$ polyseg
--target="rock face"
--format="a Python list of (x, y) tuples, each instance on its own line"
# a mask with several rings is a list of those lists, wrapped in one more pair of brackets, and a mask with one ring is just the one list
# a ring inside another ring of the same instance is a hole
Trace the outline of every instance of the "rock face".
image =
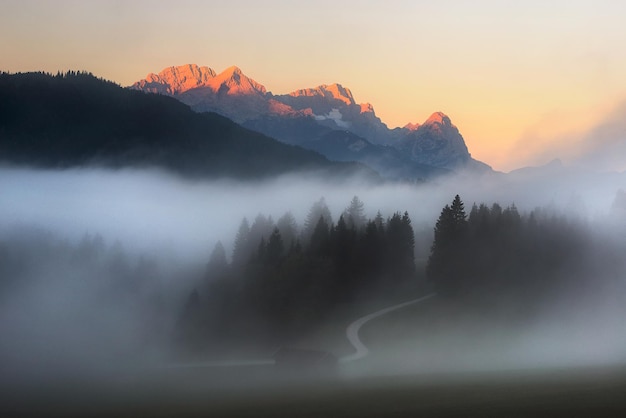
[(331, 85), (321, 85), (315, 88), (303, 89), (295, 91), (286, 95), (275, 96), (276, 99), (288, 105), (298, 111), (307, 111), (311, 113), (317, 122), (332, 129), (345, 129), (364, 138), (370, 142), (389, 146), (388, 138), (389, 128), (376, 116), (373, 106), (368, 103), (357, 104), (350, 90), (337, 83)]
[(417, 123), (408, 123), (402, 128), (410, 131), (414, 131), (420, 127), (421, 126)]
[[(432, 168), (432, 173), (440, 174), (442, 170), (475, 169), (482, 171), (491, 170), (488, 166), (471, 158), (463, 138), (448, 116), (436, 111), (424, 124), (408, 124), (403, 128), (390, 129), (377, 117), (373, 106), (368, 103), (358, 104), (349, 89), (338, 83), (302, 89), (283, 95), (274, 95), (259, 83), (248, 77), (238, 68), (233, 66), (218, 74), (210, 68), (190, 64), (182, 66), (166, 68), (158, 74), (150, 74), (144, 79), (133, 84), (131, 88), (175, 97), (199, 112), (211, 111), (225, 116), (241, 124), (287, 143), (300, 145), (320, 152), (331, 159), (360, 161), (381, 172), (388, 173), (399, 173), (410, 178), (428, 177), (428, 167)], [(329, 135), (330, 131), (342, 131), (352, 135)]]
[(356, 104), (352, 94), (350, 90), (336, 83), (329, 85), (321, 85), (315, 88), (310, 88), (297, 90), (289, 94), (288, 96), (295, 97), (321, 97), (328, 100), (337, 100), (342, 102), (347, 106)]
[(158, 74), (151, 73), (144, 79), (133, 84), (131, 88), (148, 92), (164, 94), (175, 97), (199, 112), (210, 111), (224, 115), (240, 123), (263, 114), (275, 112), (279, 114), (291, 111), (269, 99), (267, 92), (264, 86), (244, 75), (242, 71), (236, 66), (230, 67), (217, 75), (210, 67), (200, 67), (194, 64), (180, 66), (166, 68)]
[(216, 95), (258, 95), (262, 96), (267, 93), (265, 87), (244, 75), (238, 67), (232, 66), (208, 81), (207, 87), (209, 87)]
[(450, 118), (441, 112), (435, 112), (421, 125), (413, 129), (408, 129), (410, 132), (399, 141), (398, 148), (406, 152), (413, 161), (445, 168), (453, 169), (467, 163), (471, 158), (463, 138), (459, 132), (456, 126), (452, 124)]
[(209, 81), (213, 79), (216, 75), (214, 70), (206, 66), (200, 67), (195, 64), (190, 64), (177, 67), (169, 67), (163, 70), (158, 74), (151, 73), (147, 75), (145, 79), (133, 84), (132, 88), (148, 92), (172, 95), (179, 94), (195, 88), (204, 87), (208, 85)]

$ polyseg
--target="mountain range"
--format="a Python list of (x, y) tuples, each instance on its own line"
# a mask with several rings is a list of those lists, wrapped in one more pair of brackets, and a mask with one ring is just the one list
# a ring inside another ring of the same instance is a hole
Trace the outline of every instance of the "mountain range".
[(410, 124), (402, 128), (390, 129), (377, 117), (371, 103), (357, 104), (350, 89), (334, 84), (298, 90), (287, 95), (274, 95), (262, 85), (246, 76), (238, 67), (232, 67), (218, 74), (210, 68), (188, 65), (166, 69), (158, 74), (151, 74), (128, 89), (81, 71), (54, 75), (42, 73), (0, 74), (0, 160), (6, 163), (58, 168), (96, 164), (117, 167), (153, 166), (165, 168), (186, 176), (255, 178), (305, 169), (350, 175), (357, 172), (373, 179), (388, 178), (414, 181), (460, 170), (491, 172), (489, 167), (471, 158), (462, 136), (446, 115), (437, 111), (421, 125)]
[(156, 74), (152, 73), (132, 85), (131, 89), (171, 96), (188, 105), (197, 112), (213, 112), (223, 115), (244, 126), (289, 144), (296, 145), (319, 152), (334, 161), (357, 161), (366, 164), (388, 178), (401, 179), (415, 179), (426, 178), (452, 171), (466, 170), (482, 172), (492, 171), (489, 166), (472, 158), (462, 136), (449, 117), (440, 112), (435, 112), (422, 124), (408, 124), (402, 128), (389, 129), (376, 114), (372, 105), (368, 103), (357, 103), (350, 89), (336, 83), (297, 90), (288, 94), (274, 95), (261, 84), (247, 76), (236, 66), (230, 67), (218, 74), (210, 67), (188, 64), (181, 66), (167, 68)]
[[(118, 168), (139, 167), (155, 167), (165, 169), (187, 177), (223, 177), (254, 179), (292, 172), (314, 172), (338, 176), (358, 175), (376, 181), (381, 179), (374, 171), (358, 163), (331, 162), (320, 154), (295, 146), (281, 143), (264, 135), (241, 126), (223, 116), (213, 113), (198, 113), (173, 98), (162, 95), (147, 94), (126, 88), (83, 72), (69, 72), (65, 74), (24, 73), (18, 74), (0, 73), (0, 161), (6, 164), (51, 168), (98, 166)], [(172, 88), (185, 88), (192, 79)]]

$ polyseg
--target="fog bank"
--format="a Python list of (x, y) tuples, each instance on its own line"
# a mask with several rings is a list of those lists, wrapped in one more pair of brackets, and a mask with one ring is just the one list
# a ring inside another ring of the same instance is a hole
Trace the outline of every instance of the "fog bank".
[(539, 171), (520, 171), (506, 176), (496, 174), (477, 177), (466, 175), (453, 176), (418, 185), (394, 184), (369, 185), (357, 178), (325, 179), (315, 176), (284, 176), (272, 180), (247, 183), (229, 180), (191, 182), (159, 171), (118, 170), (74, 170), (52, 171), (0, 168), (0, 231), (20, 224), (35, 225), (57, 232), (75, 242), (86, 233), (101, 234), (108, 242), (121, 241), (125, 247), (147, 251), (161, 250), (188, 259), (203, 260), (216, 242), (221, 240), (229, 253), (238, 225), (244, 216), (251, 222), (258, 213), (277, 218), (290, 210), (299, 224), (303, 222), (312, 204), (322, 196), (336, 218), (356, 194), (365, 204), (366, 215), (373, 218), (378, 210), (386, 217), (397, 211), (408, 211), (415, 225), (426, 223), (432, 227), (442, 207), (456, 194), (460, 194), (469, 209), (473, 202), (498, 202), (504, 205), (514, 204), (521, 210), (531, 210), (538, 206), (551, 206), (557, 209), (575, 210), (586, 216), (602, 216), (608, 212), (618, 189), (626, 187), (625, 174), (601, 174), (559, 167)]
[[(0, 287), (0, 325), (4, 331), (0, 351), (12, 374), (26, 380), (56, 377), (60, 371), (99, 377), (122, 364), (136, 364), (137, 360), (163, 362), (172, 330), (189, 291), (201, 280), (212, 248), (218, 240), (222, 241), (230, 258), (234, 238), (243, 216), (252, 221), (259, 212), (277, 219), (290, 210), (301, 227), (313, 203), (324, 197), (336, 220), (355, 194), (365, 203), (365, 216), (373, 218), (379, 210), (385, 219), (397, 211), (409, 211), (415, 231), (426, 238), (417, 241), (418, 253), (427, 257), (432, 229), (443, 206), (459, 193), (469, 210), (473, 202), (515, 204), (522, 213), (541, 205), (565, 213), (581, 222), (602, 226), (595, 239), (622, 247), (623, 219), (616, 223), (611, 210), (618, 190), (626, 186), (624, 174), (582, 171), (555, 165), (536, 170), (521, 170), (514, 173), (476, 176), (462, 174), (422, 184), (368, 184), (358, 178), (330, 179), (311, 174), (254, 182), (242, 182), (230, 180), (189, 181), (158, 171), (121, 170), (117, 171), (89, 169), (54, 171), (0, 168), (0, 263), (24, 255), (28, 265), (0, 266), (17, 275), (3, 278)], [(622, 360), (626, 342), (623, 337), (621, 298), (612, 301), (597, 315), (583, 315), (603, 303), (604, 294), (623, 295), (623, 264), (606, 268), (618, 284), (589, 303), (580, 304), (581, 317), (566, 323), (577, 325), (567, 330), (558, 319), (558, 308), (530, 327), (511, 331), (499, 329), (493, 322), (480, 320), (473, 324), (485, 337), (479, 342), (464, 335), (454, 317), (438, 327), (412, 328), (413, 339), (385, 333), (372, 348), (385, 360), (363, 368), (379, 374), (378, 365), (386, 365), (388, 373), (436, 370), (437, 360), (447, 363), (437, 370), (456, 370), (577, 364), (597, 358), (606, 362)], [(570, 351), (562, 351), (563, 342), (570, 343)], [(470, 350), (455, 351), (470, 342)], [(406, 330), (409, 323), (391, 329)]]

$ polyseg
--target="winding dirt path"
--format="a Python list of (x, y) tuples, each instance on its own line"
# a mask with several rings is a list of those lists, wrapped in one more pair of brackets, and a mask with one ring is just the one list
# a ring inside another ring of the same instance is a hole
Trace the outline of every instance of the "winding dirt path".
[(425, 301), (435, 296), (437, 293), (432, 293), (422, 297), (382, 309), (364, 316), (356, 320), (349, 325), (346, 330), (346, 335), (349, 341), (357, 351), (350, 355), (344, 356), (338, 360), (342, 363), (351, 362), (366, 357), (369, 353), (368, 349), (359, 338), (359, 331), (362, 326), (371, 320), (396, 310), (415, 304)]
[[(339, 363), (346, 363), (361, 359), (365, 357), (369, 354), (369, 350), (364, 344), (359, 337), (360, 328), (368, 322), (374, 319), (393, 311), (415, 304), (423, 302), (437, 295), (435, 292), (416, 299), (387, 307), (359, 318), (351, 323), (346, 330), (346, 337), (355, 349), (355, 353), (340, 358)], [(259, 365), (271, 365), (275, 364), (275, 360), (271, 358), (266, 359), (248, 359), (198, 362), (194, 363), (172, 364), (164, 366), (168, 368), (205, 368), (228, 367)]]

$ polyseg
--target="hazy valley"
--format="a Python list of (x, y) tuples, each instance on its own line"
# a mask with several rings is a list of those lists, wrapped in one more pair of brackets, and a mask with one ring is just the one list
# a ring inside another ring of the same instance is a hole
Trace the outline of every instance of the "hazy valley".
[[(372, 105), (356, 103), (350, 91), (336, 84), (274, 96), (235, 67), (218, 74), (206, 67), (186, 66), (152, 75), (128, 89), (85, 73), (0, 75), (0, 323), (5, 335), (0, 350), (4, 371), (1, 385), (15, 392), (16, 412), (32, 395), (42, 399), (42, 405), (80, 415), (82, 402), (62, 404), (86, 381), (85, 398), (112, 405), (138, 405), (144, 413), (158, 407), (157, 394), (177, 405), (231, 391), (254, 405), (259, 400), (241, 391), (262, 386), (271, 400), (295, 381), (330, 399), (346, 388), (389, 387), (381, 376), (413, 375), (419, 384), (455, 385), (458, 379), (496, 372), (496, 382), (530, 372), (545, 373), (583, 368), (622, 370), (626, 345), (623, 320), (626, 292), (624, 260), (626, 219), (625, 174), (553, 163), (499, 174), (472, 158), (460, 133), (447, 116), (437, 112), (422, 125), (390, 130), (375, 115)], [(338, 360), (331, 373), (317, 374), (318, 364), (287, 363), (287, 372), (277, 372), (275, 353), (284, 347), (328, 352)], [(369, 351), (368, 357), (342, 362), (354, 352), (345, 328), (374, 311), (432, 294), (433, 298), (370, 320), (358, 334)], [(241, 361), (260, 361), (264, 366), (222, 366)], [(306, 390), (293, 396), (307, 405)]]

